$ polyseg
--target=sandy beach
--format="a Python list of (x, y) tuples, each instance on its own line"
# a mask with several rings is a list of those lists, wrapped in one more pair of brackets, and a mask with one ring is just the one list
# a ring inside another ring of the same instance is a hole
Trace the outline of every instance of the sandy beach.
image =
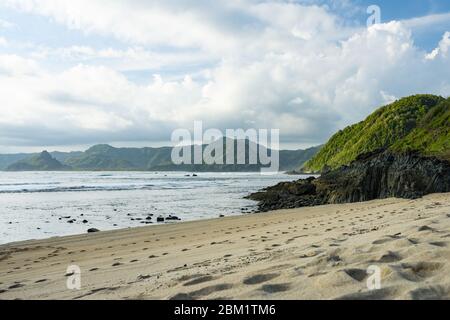
[[(0, 246), (0, 299), (405, 299), (450, 298), (450, 194), (434, 194), (418, 200), (391, 199), (343, 205), (332, 205), (218, 219), (138, 228), (35, 241), (30, 241)], [(66, 283), (72, 275), (66, 274), (68, 265), (78, 265), (81, 270), (81, 290), (68, 290)], [(378, 266), (381, 272), (381, 290), (367, 289), (368, 266)]]

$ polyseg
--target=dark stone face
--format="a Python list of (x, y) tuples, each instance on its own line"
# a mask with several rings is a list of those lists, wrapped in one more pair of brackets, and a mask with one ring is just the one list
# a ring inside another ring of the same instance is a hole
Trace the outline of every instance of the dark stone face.
[(282, 183), (249, 196), (249, 198), (260, 202), (259, 206), (261, 211), (328, 204), (359, 202), (392, 197), (413, 199), (432, 193), (450, 192), (450, 162), (431, 157), (423, 157), (416, 153), (408, 153), (396, 154), (382, 150), (377, 153), (373, 153), (362, 156), (349, 165), (325, 173), (318, 179), (301, 180), (289, 183)]

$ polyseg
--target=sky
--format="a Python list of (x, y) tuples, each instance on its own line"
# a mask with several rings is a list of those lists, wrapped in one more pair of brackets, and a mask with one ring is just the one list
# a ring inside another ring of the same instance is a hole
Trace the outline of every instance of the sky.
[[(154, 146), (169, 145), (172, 131), (179, 128), (192, 128), (195, 121), (202, 120), (205, 128), (230, 129), (280, 129), (281, 147), (291, 149), (308, 147), (326, 142), (334, 132), (363, 119), (379, 107), (404, 96), (421, 92), (450, 96), (450, 1), (444, 0), (297, 0), (76, 0), (1, 0), (0, 5), (0, 153), (48, 150), (82, 150), (97, 143), (109, 143), (115, 146)], [(366, 10), (373, 4), (379, 7), (381, 20), (368, 26), (367, 21), (374, 12)]]

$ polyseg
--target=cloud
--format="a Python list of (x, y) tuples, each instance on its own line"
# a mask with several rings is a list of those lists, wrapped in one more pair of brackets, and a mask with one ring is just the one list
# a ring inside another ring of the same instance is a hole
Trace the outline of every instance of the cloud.
[(450, 47), (450, 32), (446, 32), (443, 37), (439, 44), (440, 45), (431, 52), (424, 57), (428, 60), (433, 60), (440, 56), (447, 58), (449, 49)]
[[(7, 4), (19, 10), (46, 16), (69, 28), (102, 37), (117, 39), (117, 47), (77, 45), (57, 48), (39, 47), (27, 56), (13, 55), (0, 55), (0, 95), (3, 99), (0, 111), (0, 145), (76, 145), (115, 141), (161, 141), (170, 139), (171, 131), (180, 127), (192, 127), (194, 120), (203, 120), (206, 127), (227, 128), (280, 128), (283, 141), (301, 144), (322, 144), (334, 132), (365, 117), (377, 107), (398, 97), (425, 92), (448, 95), (450, 90), (448, 48), (448, 34), (443, 38), (434, 59), (424, 59), (426, 53), (415, 46), (410, 27), (402, 21), (371, 26), (367, 29), (347, 27), (342, 18), (323, 6), (297, 4), (293, 2), (237, 0), (233, 1), (115, 1), (106, 6), (99, 0), (66, 1), (62, 0), (6, 0)], [(168, 68), (172, 64), (178, 76), (168, 76), (162, 72), (138, 83), (131, 81), (123, 70)], [(64, 68), (52, 68), (53, 58), (65, 61)], [(191, 65), (196, 65), (191, 71), (179, 71)]]
[(6, 47), (8, 44), (8, 42), (5, 38), (1, 37), (0, 38), (0, 47)]
[(169, 67), (172, 69), (186, 66), (210, 64), (217, 60), (201, 52), (183, 51), (160, 52), (147, 49), (141, 46), (131, 46), (123, 49), (119, 49), (111, 47), (101, 48), (100, 49), (89, 46), (74, 45), (67, 47), (59, 47), (55, 48), (42, 46), (33, 47), (30, 56), (38, 61), (53, 60), (71, 63), (83, 63), (96, 64), (100, 63), (107, 66), (124, 71), (149, 69), (150, 70), (157, 70)]
[(407, 28), (427, 28), (438, 25), (448, 25), (450, 20), (450, 13), (443, 13), (439, 14), (434, 14), (408, 19), (402, 21)]

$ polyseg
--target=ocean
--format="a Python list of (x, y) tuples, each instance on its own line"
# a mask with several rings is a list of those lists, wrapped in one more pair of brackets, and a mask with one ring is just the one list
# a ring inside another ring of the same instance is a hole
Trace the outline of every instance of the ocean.
[[(183, 221), (189, 221), (244, 214), (251, 214), (256, 208), (256, 203), (242, 198), (248, 194), (283, 181), (292, 181), (301, 177), (282, 174), (268, 176), (257, 173), (200, 173), (196, 176), (181, 172), (166, 172), (162, 173), (146, 172), (0, 172), (0, 244), (20, 241), (86, 233), (89, 228), (95, 228), (103, 231), (143, 226), (151, 223), (155, 225), (158, 216), (166, 218), (171, 215), (179, 218)], [(173, 221), (163, 223), (178, 223)]]

